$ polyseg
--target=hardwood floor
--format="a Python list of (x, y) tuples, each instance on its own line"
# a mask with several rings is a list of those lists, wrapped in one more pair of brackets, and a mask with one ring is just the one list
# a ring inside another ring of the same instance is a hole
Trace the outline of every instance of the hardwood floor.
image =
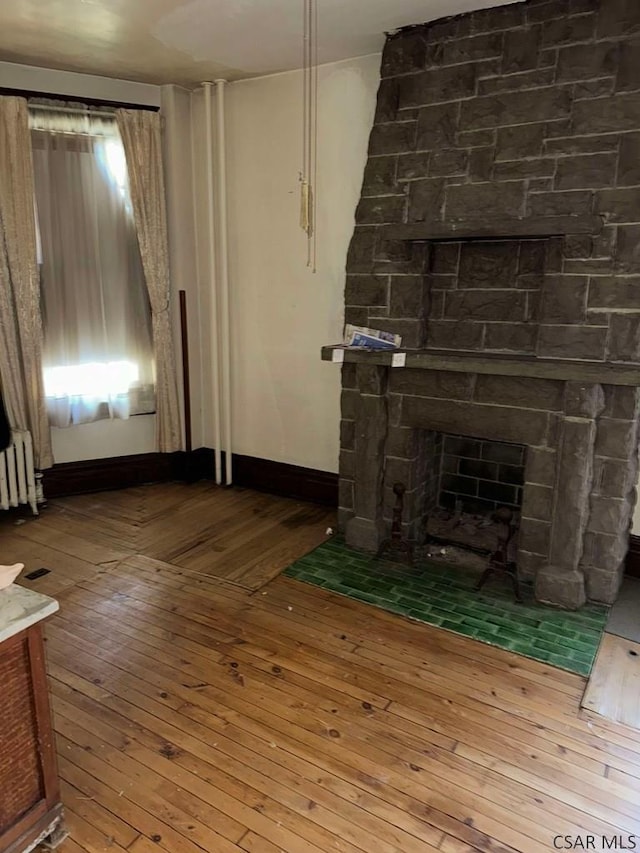
[[(169, 485), (56, 502), (42, 519), (16, 527), (6, 522), (0, 527), (3, 551), (48, 565), (55, 556), (55, 570), (31, 585), (58, 595), (62, 609), (47, 625), (47, 649), (64, 800), (71, 836), (59, 849), (63, 853), (114, 851), (185, 853), (267, 853), (472, 851), (554, 851), (554, 836), (640, 836), (640, 733), (579, 709), (585, 681), (580, 677), (280, 576), (255, 591), (254, 568), (262, 578), (325, 535), (326, 510), (283, 504), (280, 499), (204, 486)], [(199, 536), (209, 536), (209, 561)]]

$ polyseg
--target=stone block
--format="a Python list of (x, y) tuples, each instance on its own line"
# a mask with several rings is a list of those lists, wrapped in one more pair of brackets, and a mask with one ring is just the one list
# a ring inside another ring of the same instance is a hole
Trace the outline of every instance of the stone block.
[[(527, 216), (544, 216), (585, 215), (591, 213), (592, 203), (592, 192), (587, 190), (529, 193), (527, 199)], [(616, 192), (613, 190), (604, 190), (603, 193)]]
[(355, 469), (355, 454), (353, 451), (341, 450), (339, 457), (339, 465), (340, 477), (346, 479), (353, 480)]
[(424, 317), (426, 302), (426, 282), (423, 276), (410, 275), (406, 276), (392, 275), (390, 279), (389, 304), (390, 315), (394, 317), (420, 318)]
[(433, 274), (457, 274), (460, 256), (461, 243), (434, 243), (430, 263), (430, 272)]
[(540, 155), (545, 134), (546, 125), (542, 123), (537, 124), (526, 124), (500, 128), (497, 133), (496, 154), (495, 152), (496, 161), (509, 160), (516, 160), (527, 157), (536, 157)]
[(346, 509), (353, 510), (354, 483), (352, 479), (346, 479), (341, 476), (339, 482), (339, 487), (338, 491), (339, 497), (339, 506), (340, 506)]
[(555, 182), (555, 188), (560, 190), (607, 187), (613, 186), (615, 179), (617, 158), (614, 152), (609, 154), (594, 154), (562, 157), (558, 161)]
[(557, 458), (557, 453), (555, 449), (543, 447), (532, 447), (527, 448), (526, 466), (525, 469), (525, 478), (527, 485), (532, 484), (551, 486), (555, 485)]
[(606, 417), (600, 417), (597, 423), (597, 432), (595, 448), (596, 454), (614, 459), (620, 459), (626, 461), (637, 451), (637, 436), (638, 430), (636, 421), (629, 421), (613, 419)]
[(544, 442), (548, 425), (548, 418), (545, 412), (527, 411), (525, 418), (521, 409), (513, 407), (487, 405), (464, 402), (413, 397), (408, 396), (403, 399), (402, 408), (402, 425), (419, 427), (460, 435), (470, 434), (476, 437), (513, 443), (538, 445)]
[(520, 407), (524, 409), (537, 409), (547, 411), (561, 411), (563, 406), (563, 382), (543, 379), (485, 375), (479, 374), (476, 379), (474, 399), (477, 402)]
[(355, 422), (350, 420), (348, 421), (341, 420), (340, 427), (340, 447), (347, 450), (353, 450), (355, 447)]
[(511, 30), (505, 33), (503, 54), (502, 69), (503, 74), (526, 71), (530, 69), (536, 68), (538, 55), (540, 32), (540, 28), (525, 27)]
[(545, 276), (541, 312), (541, 322), (557, 324), (577, 324), (584, 323), (586, 316), (587, 294), (589, 279), (585, 276), (569, 275), (551, 276)]
[(409, 192), (409, 201), (408, 222), (427, 221), (436, 221), (441, 219), (443, 206), (445, 198), (445, 187), (443, 179), (434, 179), (416, 180), (411, 182)]
[(502, 55), (503, 36), (501, 32), (487, 32), (486, 34), (473, 36), (447, 42), (443, 45), (442, 62), (446, 65), (450, 65), (474, 61)]
[(353, 518), (353, 510), (342, 507), (339, 507), (337, 517), (337, 528), (340, 533), (344, 534), (348, 523), (351, 518)]
[(345, 304), (356, 306), (382, 306), (387, 304), (388, 276), (378, 275), (351, 274), (346, 277), (345, 298)]
[(406, 206), (406, 198), (403, 196), (383, 196), (381, 197), (362, 197), (359, 202), (356, 211), (355, 219), (357, 225), (392, 223), (402, 222), (404, 219), (404, 214)]
[(519, 26), (525, 22), (525, 13), (524, 8), (515, 3), (500, 7), (496, 7), (474, 11), (468, 16), (470, 24), (470, 29), (472, 33), (508, 29)]
[(579, 610), (586, 602), (586, 596), (585, 581), (583, 573), (577, 569), (568, 571), (554, 565), (548, 565), (538, 571), (535, 580), (535, 597), (540, 603), (547, 604), (570, 610)]
[(546, 558), (536, 554), (531, 553), (519, 548), (517, 554), (517, 573), (518, 579), (522, 582), (533, 582), (537, 573), (546, 563)]
[(546, 139), (544, 143), (544, 153), (550, 156), (559, 155), (576, 155), (597, 153), (604, 152), (614, 152), (618, 150), (619, 138), (615, 133), (610, 135), (601, 135), (566, 137), (562, 137)]
[(447, 291), (445, 299), (444, 319), (477, 320), (500, 320), (512, 322), (522, 321), (526, 320), (526, 293), (510, 290), (477, 290)]
[(496, 181), (513, 180), (525, 178), (548, 177), (552, 177), (556, 171), (556, 161), (550, 158), (548, 159), (533, 159), (517, 161), (512, 161), (497, 163), (494, 168), (493, 172), (493, 176)]
[(468, 172), (468, 176), (472, 182), (486, 182), (491, 178), (494, 161), (494, 148), (477, 148), (471, 150), (469, 157)]
[(522, 515), (528, 518), (541, 520), (551, 522), (553, 514), (553, 503), (554, 489), (550, 487), (528, 484), (523, 493)]
[(525, 353), (533, 353), (536, 347), (537, 337), (537, 325), (522, 323), (487, 323), (485, 327), (486, 331), (484, 345), (485, 350)]
[(356, 369), (356, 378), (358, 390), (362, 394), (377, 396), (383, 396), (387, 387), (387, 372), (384, 368), (372, 365), (362, 364), (357, 364)]
[(365, 167), (362, 190), (362, 194), (370, 196), (396, 194), (401, 193), (403, 189), (398, 189), (396, 182), (396, 169), (398, 159), (396, 155), (369, 158)]
[(402, 121), (386, 124), (374, 125), (369, 140), (369, 156), (407, 153), (415, 149), (417, 121)]
[(570, 44), (579, 42), (590, 41), (594, 36), (596, 24), (596, 16), (593, 12), (587, 14), (551, 20), (544, 23), (542, 37), (542, 46), (552, 47), (564, 44)]
[(640, 32), (640, 8), (636, 0), (610, 0), (606, 3), (602, 3), (598, 17), (597, 34), (598, 38), (603, 38), (621, 36), (628, 36), (633, 33)]
[(457, 146), (461, 148), (466, 148), (492, 146), (495, 144), (495, 130), (490, 130), (466, 131), (458, 133), (456, 138)]
[(368, 307), (354, 306), (345, 305), (345, 309), (344, 318), (345, 324), (349, 324), (363, 326), (368, 326), (369, 316), (369, 311)]
[(565, 259), (585, 259), (590, 257), (592, 248), (592, 238), (587, 235), (566, 235), (564, 243), (564, 255)]
[(418, 396), (463, 400), (470, 400), (472, 396), (473, 378), (471, 374), (456, 373), (447, 371), (437, 371), (407, 368), (407, 369), (390, 371), (389, 386), (392, 393), (407, 394)]
[[(618, 168), (616, 184), (621, 187), (632, 186), (640, 184), (640, 133), (623, 134), (620, 141), (620, 147)], [(640, 217), (640, 210), (638, 214)]]
[(590, 504), (590, 512), (588, 528), (591, 532), (618, 535), (628, 530), (631, 516), (632, 505), (629, 498), (615, 498), (592, 494)]
[(432, 176), (444, 176), (461, 175), (466, 173), (468, 161), (468, 153), (466, 150), (454, 149), (442, 149), (432, 153), (430, 158), (429, 173)]
[(358, 390), (352, 389), (342, 389), (341, 394), (341, 415), (344, 420), (354, 420), (356, 416), (357, 408), (359, 402), (360, 394)]
[(539, 330), (537, 354), (542, 357), (569, 359), (594, 360), (600, 360), (604, 359), (607, 332), (605, 328), (574, 325), (549, 325), (541, 324)]
[(640, 276), (627, 276), (623, 278), (607, 277), (595, 277), (591, 279), (589, 287), (589, 297), (588, 304), (590, 308), (631, 309), (640, 310)]
[(584, 80), (615, 75), (620, 47), (618, 42), (603, 42), (596, 44), (589, 44), (575, 45), (561, 48), (558, 53), (557, 72), (557, 79), (558, 83)]
[(628, 547), (628, 533), (614, 535), (587, 531), (584, 537), (584, 545), (582, 562), (587, 574), (592, 566), (609, 571), (616, 569), (625, 558)]
[(347, 270), (352, 273), (359, 272), (370, 272), (372, 267), (377, 237), (377, 229), (369, 227), (360, 226), (355, 228), (349, 246), (347, 258)]
[(371, 553), (377, 552), (380, 544), (384, 538), (385, 533), (381, 522), (366, 518), (354, 516), (346, 523), (346, 543), (349, 547)]
[(576, 135), (583, 135), (605, 133), (613, 133), (617, 131), (633, 131), (640, 127), (640, 92), (622, 94), (597, 99), (576, 101), (573, 107), (573, 130)]
[(640, 225), (619, 225), (617, 229), (617, 247), (615, 261), (616, 270), (623, 274), (627, 274), (640, 273)]
[(427, 325), (426, 344), (427, 348), (462, 350), (479, 350), (482, 345), (483, 337), (483, 325), (479, 323), (429, 319)]
[(622, 419), (628, 421), (635, 421), (640, 415), (640, 391), (637, 387), (604, 385), (605, 403), (604, 416), (608, 418)]
[(395, 318), (383, 316), (376, 316), (370, 315), (369, 321), (373, 328), (394, 333), (402, 336), (402, 347), (412, 349), (421, 348), (424, 342), (425, 332), (424, 328), (425, 324), (422, 319), (417, 319)]
[(544, 68), (531, 71), (498, 77), (491, 77), (480, 80), (478, 84), (478, 95), (481, 96), (503, 92), (510, 92), (531, 89), (538, 89), (554, 82), (555, 70), (551, 68)]
[(344, 362), (342, 366), (341, 372), (342, 388), (357, 388), (356, 375), (356, 365), (351, 363)]
[(424, 107), (419, 111), (416, 144), (417, 150), (429, 150), (444, 147), (454, 147), (456, 143), (456, 133), (458, 126), (460, 103), (453, 102)]
[(520, 524), (520, 529), (518, 539), (518, 548), (542, 556), (547, 556), (549, 552), (550, 539), (551, 533), (551, 524), (546, 521), (522, 516)]
[(399, 102), (400, 108), (417, 107), (464, 98), (469, 98), (475, 93), (476, 77), (476, 68), (474, 63), (470, 63), (440, 68), (436, 68), (401, 78)]
[(588, 259), (564, 260), (563, 271), (568, 274), (580, 274), (596, 276), (609, 275), (613, 274), (614, 266), (614, 262), (612, 258), (597, 258), (593, 259)]
[(424, 152), (412, 153), (398, 156), (397, 161), (397, 180), (402, 181), (413, 180), (429, 176), (429, 168), (431, 157), (431, 151), (422, 151)]
[(631, 362), (640, 362), (640, 314), (611, 314), (610, 319), (610, 336), (608, 356), (612, 361)]
[(393, 78), (381, 79), (378, 90), (374, 120), (374, 124), (384, 123), (396, 121), (398, 117), (399, 97), (399, 91), (398, 80)]
[(395, 426), (390, 426), (388, 430), (387, 439), (385, 450), (387, 455), (411, 459), (416, 457), (419, 445), (418, 431), (410, 428)]
[(589, 81), (582, 83), (578, 83), (574, 84), (574, 101), (578, 101), (584, 99), (590, 99), (602, 97), (612, 94), (615, 81), (613, 77), (608, 77)]
[(540, 122), (563, 118), (570, 115), (572, 99), (570, 89), (563, 86), (555, 86), (532, 90), (499, 94), (477, 98), (463, 102), (461, 106), (460, 129), (476, 129)]
[(619, 52), (618, 70), (616, 84), (616, 91), (620, 92), (637, 91), (640, 87), (640, 66), (638, 62), (638, 57), (640, 49), (640, 40), (620, 41)]
[(627, 497), (637, 480), (637, 458), (630, 463), (625, 461), (609, 459), (597, 456), (594, 463), (594, 490), (597, 494), (608, 497), (618, 498)]
[(569, 0), (533, 0), (527, 6), (527, 21), (531, 23), (540, 22), (551, 19), (565, 16), (570, 14), (570, 5)]
[(476, 220), (484, 222), (493, 218), (521, 217), (524, 211), (525, 187), (524, 182), (514, 181), (501, 184), (484, 183), (448, 186), (446, 193), (446, 218), (457, 220)]
[(616, 601), (624, 575), (624, 560), (621, 560), (618, 566), (615, 570), (600, 569), (593, 567), (589, 568), (586, 574), (586, 584), (587, 594), (590, 601), (599, 602), (606, 604), (612, 604)]
[(605, 406), (604, 391), (600, 384), (587, 383), (575, 381), (566, 381), (564, 385), (564, 397), (563, 406), (565, 414), (572, 417), (588, 418), (593, 419), (601, 414)]
[(392, 488), (394, 483), (399, 482), (403, 483), (407, 490), (412, 491), (416, 489), (424, 478), (424, 474), (419, 469), (414, 460), (386, 455), (385, 458), (385, 470), (384, 474), (385, 488)]
[(445, 295), (446, 291), (442, 290), (438, 290), (431, 287), (430, 288), (428, 293), (426, 315), (431, 320), (442, 320), (444, 315)]
[(420, 70), (425, 67), (427, 46), (424, 32), (419, 28), (402, 32), (387, 38), (383, 52), (381, 70), (381, 77), (391, 77)]

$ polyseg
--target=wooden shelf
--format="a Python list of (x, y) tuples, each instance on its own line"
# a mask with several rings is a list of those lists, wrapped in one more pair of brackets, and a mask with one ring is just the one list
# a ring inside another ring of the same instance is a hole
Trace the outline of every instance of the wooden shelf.
[[(348, 363), (358, 363), (392, 367), (392, 354), (401, 352), (406, 354), (405, 368), (471, 373), (580, 381), (613, 385), (640, 386), (640, 366), (592, 361), (577, 361), (497, 354), (440, 350), (400, 350), (372, 351), (343, 349), (344, 361)], [(333, 361), (334, 346), (324, 346), (322, 350), (322, 360)]]

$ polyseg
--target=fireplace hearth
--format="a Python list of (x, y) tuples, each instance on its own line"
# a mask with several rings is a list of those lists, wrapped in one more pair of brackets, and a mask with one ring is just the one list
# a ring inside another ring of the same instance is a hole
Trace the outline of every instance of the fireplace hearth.
[(530, 0), (405, 29), (387, 38), (367, 165), (347, 262), (345, 321), (402, 334), (407, 366), (393, 367), (389, 353), (347, 353), (343, 367), (340, 475), (340, 524), (349, 545), (374, 553), (391, 528), (394, 482), (405, 483), (403, 534), (421, 545), (425, 535), (425, 518), (441, 479), (434, 460), (444, 435), (525, 447), (517, 563), (519, 578), (534, 582), (537, 600), (576, 609), (587, 600), (614, 602), (623, 573), (637, 472), (640, 365), (640, 81), (636, 60), (640, 5), (622, 0)]

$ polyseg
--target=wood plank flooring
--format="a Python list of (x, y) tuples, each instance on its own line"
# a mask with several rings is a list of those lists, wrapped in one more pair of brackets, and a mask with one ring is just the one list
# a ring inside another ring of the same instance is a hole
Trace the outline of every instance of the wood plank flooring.
[(583, 706), (611, 720), (623, 723), (640, 731), (640, 644), (605, 632), (602, 640), (583, 702)]
[[(40, 521), (1, 530), (2, 544), (17, 560), (22, 544), (31, 556), (71, 555), (53, 573), (31, 584), (45, 591), (55, 589), (62, 609), (47, 625), (47, 648), (63, 795), (71, 834), (60, 853), (127, 851), (134, 853), (280, 853), (370, 853), (553, 851), (555, 835), (640, 837), (640, 733), (579, 709), (585, 679), (280, 576), (256, 591), (239, 585), (254, 566), (272, 566), (311, 541), (311, 530), (324, 535), (325, 511), (309, 507), (288, 527), (280, 499), (201, 486), (170, 485), (58, 502)], [(230, 556), (229, 576), (223, 551), (210, 547), (211, 564), (184, 526), (205, 530)], [(123, 525), (124, 505), (134, 521)]]

